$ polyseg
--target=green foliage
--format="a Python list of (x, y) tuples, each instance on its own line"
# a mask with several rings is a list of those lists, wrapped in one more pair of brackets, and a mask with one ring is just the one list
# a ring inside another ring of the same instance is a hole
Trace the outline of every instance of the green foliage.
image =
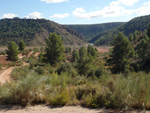
[(150, 56), (149, 58), (150, 54), (150, 47), (149, 42), (150, 44), (150, 39), (149, 39), (145, 38), (147, 39), (142, 39), (142, 41), (137, 45), (136, 49), (138, 56), (138, 63), (140, 63), (140, 68), (143, 70), (149, 71), (150, 70), (149, 66), (150, 67), (149, 63), (150, 61)]
[(8, 54), (8, 59), (12, 61), (17, 61), (18, 59), (18, 55), (19, 51), (18, 53), (18, 47), (15, 42), (11, 41), (8, 43), (8, 47), (7, 45), (8, 49), (6, 50), (7, 56)]
[(59, 68), (57, 70), (58, 74), (64, 73), (68, 73), (68, 75), (76, 76), (77, 74), (76, 70), (74, 68), (71, 63), (64, 63), (62, 64), (61, 64)]
[(21, 78), (24, 77), (25, 78), (30, 71), (29, 72), (29, 67), (27, 66), (22, 66), (24, 67), (20, 67), (13, 69), (12, 74), (11, 73), (12, 78), (16, 80)]
[(44, 57), (43, 53), (40, 53), (38, 57), (38, 62), (41, 63), (43, 62)]
[(56, 64), (62, 61), (63, 59), (64, 61), (64, 48), (63, 43), (60, 37), (61, 36), (59, 36), (55, 33), (50, 33), (49, 37), (45, 40), (46, 44), (45, 53), (46, 51), (46, 57), (48, 61), (51, 65)]
[(125, 37), (123, 33), (119, 32), (118, 35), (114, 36), (114, 38), (113, 43), (112, 43), (114, 47), (111, 55), (111, 63), (113, 67), (112, 70), (112, 72), (117, 73), (124, 72), (124, 73), (128, 72), (130, 67), (131, 61), (134, 55), (134, 50), (130, 42), (127, 37)]
[(55, 32), (60, 35), (64, 42), (64, 44), (71, 45), (75, 43), (78, 45), (83, 44), (85, 41), (84, 37), (82, 36), (78, 33), (66, 27), (51, 21), (43, 19), (19, 19), (13, 18), (15, 19), (1, 19), (0, 22), (0, 41), (1, 45), (6, 45), (8, 42), (13, 40), (14, 41), (18, 44), (20, 40), (22, 40), (24, 41), (26, 45), (45, 45), (44, 40), (46, 38), (45, 36), (49, 35), (50, 32)]
[[(129, 36), (130, 32), (131, 33), (133, 34), (136, 30), (138, 31), (142, 31), (142, 32), (146, 29), (148, 28), (148, 23), (150, 23), (150, 15), (146, 15), (148, 16), (143, 16), (135, 18), (124, 24), (116, 28), (111, 29), (106, 31), (104, 31), (100, 33), (89, 41), (90, 43), (94, 43), (99, 46), (100, 45), (109, 45), (112, 40), (113, 40), (113, 36), (119, 32), (117, 31), (122, 32), (127, 36)], [(137, 38), (138, 37), (136, 37), (138, 32), (133, 35)], [(140, 35), (140, 32), (139, 33)]]
[(71, 62), (72, 61), (73, 62), (77, 62), (79, 58), (79, 54), (77, 50), (74, 50), (72, 54)]
[(132, 33), (131, 34), (130, 32), (129, 37), (130, 42), (132, 42), (134, 39), (134, 37)]
[(44, 74), (44, 68), (40, 66), (39, 66), (35, 69), (35, 73), (36, 71), (39, 75)]
[(90, 71), (92, 61), (91, 57), (88, 56), (87, 48), (83, 47), (82, 46), (79, 50), (79, 59), (77, 63), (77, 66), (79, 74), (82, 75), (83, 74), (84, 75), (88, 75)]
[(56, 106), (71, 105), (75, 104), (75, 102), (77, 106), (79, 104), (87, 107), (94, 108), (107, 107), (105, 108), (121, 109), (126, 110), (135, 109), (150, 109), (150, 85), (149, 87), (150, 79), (150, 75), (142, 72), (136, 73), (128, 73), (127, 77), (122, 74), (114, 75), (113, 74), (109, 75), (110, 74), (99, 76), (101, 77), (95, 79), (83, 76), (78, 76), (72, 77), (65, 73), (59, 75), (56, 73), (46, 75), (42, 75), (37, 73), (32, 70), (29, 71), (29, 67), (22, 67), (14, 70), (12, 77), (16, 79), (9, 84), (6, 84), (0, 87), (0, 99), (2, 104), (14, 104), (25, 105), (40, 104), (40, 103), (44, 104), (48, 104)]
[(97, 55), (97, 51), (96, 50), (92, 45), (88, 45), (87, 52), (88, 50), (88, 55), (92, 57), (94, 58), (92, 59), (95, 59)]
[(20, 51), (24, 51), (25, 49), (25, 45), (24, 41), (21, 40), (19, 43), (19, 49)]
[(71, 48), (70, 47), (66, 47), (65, 49), (65, 53), (71, 53)]
[(149, 38), (150, 36), (150, 26), (149, 24), (147, 31), (147, 34)]
[(68, 25), (66, 26), (76, 31), (82, 35), (87, 39), (92, 39), (93, 37), (101, 32), (114, 28), (119, 26), (123, 24), (123, 22), (118, 22), (114, 23), (107, 23), (101, 24), (87, 25)]
[(49, 99), (49, 103), (50, 101), (51, 105), (56, 106), (63, 106), (68, 102), (70, 98), (68, 97), (70, 97), (69, 94), (69, 93), (66, 89), (61, 91), (59, 88), (58, 90), (54, 90), (53, 94), (52, 92)]
[(37, 59), (33, 57), (29, 57), (29, 67), (30, 69), (34, 69), (37, 65), (38, 64), (38, 60)]

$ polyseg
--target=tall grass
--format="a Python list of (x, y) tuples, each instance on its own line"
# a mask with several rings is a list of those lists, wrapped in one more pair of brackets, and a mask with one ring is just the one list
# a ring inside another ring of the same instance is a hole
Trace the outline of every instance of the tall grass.
[(69, 105), (76, 105), (80, 104), (86, 107), (96, 108), (103, 107), (118, 109), (123, 109), (127, 110), (135, 108), (142, 109), (150, 109), (150, 75), (143, 72), (135, 73), (130, 73), (126, 76), (120, 74), (116, 75), (106, 74), (98, 78), (93, 78), (82, 76), (72, 76), (67, 73), (61, 73), (59, 76), (56, 72), (40, 74), (35, 70), (30, 70), (29, 67), (23, 67), (14, 70), (12, 76), (16, 79), (9, 84), (4, 85), (0, 87), (0, 102), (4, 104), (19, 104), (26, 105), (44, 103), (56, 106)]

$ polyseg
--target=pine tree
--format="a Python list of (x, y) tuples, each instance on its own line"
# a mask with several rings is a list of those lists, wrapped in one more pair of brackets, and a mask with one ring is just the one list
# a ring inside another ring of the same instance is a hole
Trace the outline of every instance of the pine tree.
[(21, 40), (19, 43), (19, 50), (22, 51), (25, 49), (25, 45), (24, 41)]
[(72, 61), (73, 62), (77, 62), (79, 58), (79, 54), (77, 50), (74, 50), (72, 54), (71, 62)]
[(49, 37), (47, 39), (46, 37), (45, 43), (46, 41), (46, 46), (45, 50), (46, 54), (46, 57), (48, 61), (51, 65), (56, 64), (62, 61), (65, 57), (64, 58), (64, 54), (65, 48), (64, 50), (63, 42), (60, 36), (59, 36), (55, 33), (50, 33)]
[(92, 63), (92, 61), (90, 57), (88, 55), (87, 48), (83, 47), (82, 46), (79, 50), (79, 59), (77, 65), (78, 70), (79, 74), (88, 75), (89, 74)]
[(92, 58), (96, 58), (97, 54), (97, 52), (95, 48), (92, 47), (94, 46), (88, 45), (87, 52), (88, 50), (88, 55), (92, 57)]
[(8, 50), (6, 50), (6, 52), (8, 56), (8, 60), (15, 61), (19, 60), (18, 59), (18, 55), (19, 51), (18, 53), (18, 47), (14, 41), (10, 41), (8, 44)]
[(150, 37), (150, 24), (147, 30), (147, 34), (149, 38)]
[(110, 60), (113, 67), (112, 70), (113, 73), (117, 73), (124, 72), (124, 73), (129, 71), (131, 60), (134, 55), (134, 50), (128, 38), (129, 37), (124, 36), (124, 34), (120, 32), (119, 31), (118, 35), (114, 36), (113, 43), (112, 43), (114, 47), (111, 55), (111, 60)]

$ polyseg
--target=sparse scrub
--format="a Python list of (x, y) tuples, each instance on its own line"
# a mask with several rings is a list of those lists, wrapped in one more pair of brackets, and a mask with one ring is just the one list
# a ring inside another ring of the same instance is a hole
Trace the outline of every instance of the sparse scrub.
[(76, 76), (78, 74), (75, 69), (72, 65), (71, 63), (64, 63), (62, 64), (61, 64), (59, 68), (57, 70), (58, 74), (64, 73), (68, 73), (69, 75)]
[(23, 77), (25, 78), (30, 71), (28, 66), (23, 66), (25, 67), (20, 67), (13, 69), (12, 74), (11, 75), (13, 79), (19, 79)]
[(39, 74), (31, 70), (27, 66), (15, 69), (14, 70), (12, 76), (16, 80), (9, 85), (5, 85), (0, 87), (0, 99), (2, 103), (16, 104), (20, 104), (25, 105), (32, 104), (45, 103), (56, 106), (68, 105), (81, 104), (84, 106), (92, 108), (97, 108), (105, 106), (108, 108), (112, 108), (125, 109), (127, 110), (135, 108), (142, 109), (150, 109), (150, 86), (149, 88), (150, 80), (150, 75), (142, 72), (136, 73), (129, 73), (127, 77), (121, 74), (115, 75), (107, 75), (99, 76), (101, 77), (96, 79), (83, 76), (77, 76), (73, 77), (67, 74), (68, 73), (63, 73), (59, 75), (56, 73), (49, 74), (47, 75)]

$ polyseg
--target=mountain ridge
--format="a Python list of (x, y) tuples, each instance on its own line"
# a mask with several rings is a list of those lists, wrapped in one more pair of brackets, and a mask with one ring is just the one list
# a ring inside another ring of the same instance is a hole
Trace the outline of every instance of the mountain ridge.
[(82, 35), (88, 40), (93, 38), (95, 36), (101, 32), (114, 28), (121, 25), (125, 23), (126, 22), (111, 22), (107, 23), (95, 24), (78, 24), (70, 25), (72, 24), (68, 25), (63, 25), (66, 26), (76, 31)]
[(24, 40), (27, 45), (44, 45), (45, 43), (45, 38), (48, 37), (48, 36), (50, 32), (54, 32), (58, 34), (62, 39), (63, 40), (65, 45), (80, 45), (84, 44), (86, 40), (85, 39), (84, 37), (75, 31), (49, 20), (43, 19), (23, 19), (16, 18), (12, 19), (4, 19), (0, 20), (0, 41), (1, 45), (5, 45), (10, 41), (15, 41), (17, 44), (19, 40)]
[(131, 32), (132, 34), (137, 30), (142, 32), (146, 29), (147, 29), (150, 22), (150, 15), (146, 15), (144, 16), (136, 17), (134, 18), (122, 25), (117, 27), (118, 28), (114, 28), (110, 30), (105, 31), (100, 33), (88, 42), (93, 43), (95, 43), (95, 45), (108, 45), (112, 40), (114, 35), (118, 33), (119, 31), (124, 33), (126, 36), (130, 36), (129, 35)]

